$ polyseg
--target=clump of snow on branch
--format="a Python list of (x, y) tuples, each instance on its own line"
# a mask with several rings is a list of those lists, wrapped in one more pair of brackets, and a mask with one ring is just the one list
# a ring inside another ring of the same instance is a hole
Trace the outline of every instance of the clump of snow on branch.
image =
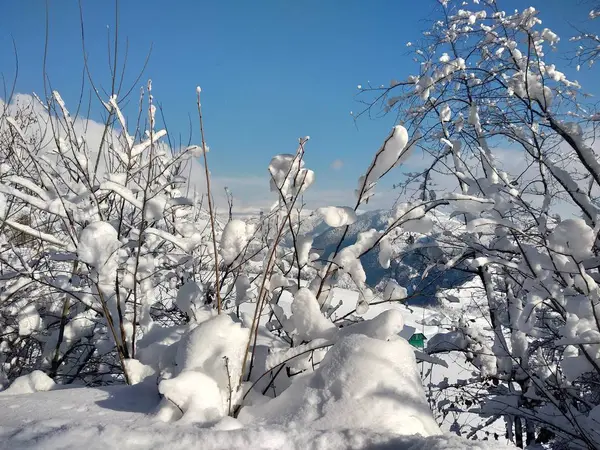
[(400, 164), (408, 158), (410, 147), (407, 147), (408, 141), (408, 133), (405, 127), (401, 125), (395, 126), (383, 145), (376, 154), (365, 175), (361, 176), (359, 180), (357, 194), (360, 203), (364, 202), (373, 194), (372, 189), (379, 179), (396, 165)]
[(317, 213), (323, 216), (325, 222), (328, 226), (333, 227), (339, 227), (343, 226), (350, 225), (355, 222), (357, 218), (356, 213), (352, 208), (348, 207), (336, 207), (330, 206), (328, 207), (322, 207), (317, 209)]

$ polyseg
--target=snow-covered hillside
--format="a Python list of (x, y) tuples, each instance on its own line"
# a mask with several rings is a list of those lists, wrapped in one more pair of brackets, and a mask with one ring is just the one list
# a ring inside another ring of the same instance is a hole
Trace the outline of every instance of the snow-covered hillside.
[[(379, 247), (360, 258), (367, 277), (367, 283), (373, 287), (384, 287), (387, 280), (393, 280), (407, 289), (408, 303), (416, 305), (434, 304), (436, 300), (435, 295), (438, 289), (447, 289), (459, 286), (468, 281), (473, 276), (460, 270), (441, 270), (435, 267), (429, 267), (428, 248), (436, 243), (425, 235), (429, 230), (425, 229), (420, 232), (418, 228), (401, 231), (391, 242), (393, 258), (389, 268), (383, 268), (379, 261)], [(388, 210), (377, 210), (361, 213), (345, 232), (345, 227), (330, 228), (321, 220), (307, 220), (306, 232), (314, 236), (313, 248), (325, 257), (333, 253), (342, 239), (341, 249), (354, 243), (360, 233), (373, 229), (378, 230), (386, 228), (394, 213)], [(447, 215), (437, 212), (432, 218), (434, 225), (447, 227), (449, 222), (453, 222)], [(308, 230), (309, 225), (313, 226), (312, 230)]]

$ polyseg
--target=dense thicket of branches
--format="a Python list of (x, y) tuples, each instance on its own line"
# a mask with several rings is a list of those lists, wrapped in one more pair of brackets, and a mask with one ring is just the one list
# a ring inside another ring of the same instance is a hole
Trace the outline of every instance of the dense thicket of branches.
[[(442, 238), (454, 247), (452, 263), (462, 263), (480, 278), (488, 304), (481, 311), (488, 325), (480, 330), (467, 321), (458, 319), (453, 329), (429, 342), (429, 353), (461, 352), (474, 369), (473, 376), (458, 386), (441, 386), (447, 390), (458, 389), (463, 402), (445, 402), (440, 409), (471, 411), (490, 418), (489, 423), (476, 426), (474, 432), (502, 417), (506, 422), (507, 436), (520, 446), (549, 440), (555, 436), (571, 445), (597, 448), (600, 443), (598, 428), (600, 392), (600, 323), (598, 255), (600, 165), (594, 146), (597, 116), (596, 109), (586, 101), (586, 89), (559, 70), (561, 62), (573, 74), (576, 68), (568, 66), (569, 44), (543, 25), (538, 11), (530, 7), (512, 14), (502, 10), (500, 2), (486, 1), (460, 4), (442, 1), (441, 16), (413, 48), (420, 70), (415, 75), (379, 88), (363, 89), (365, 113), (394, 111), (430, 162), (424, 170), (410, 178), (421, 201), (436, 197), (449, 200), (453, 216), (464, 223), (464, 228)], [(574, 38), (581, 44), (576, 56), (592, 63), (596, 49), (592, 33)], [(446, 192), (438, 192), (440, 183)]]

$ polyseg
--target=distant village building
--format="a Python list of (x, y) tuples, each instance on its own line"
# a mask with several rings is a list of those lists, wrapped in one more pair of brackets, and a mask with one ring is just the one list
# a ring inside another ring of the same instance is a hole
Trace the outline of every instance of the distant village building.
[(400, 333), (400, 336), (407, 340), (410, 344), (417, 348), (425, 348), (425, 342), (427, 338), (424, 334), (420, 332), (416, 332), (416, 328), (408, 325), (405, 325)]

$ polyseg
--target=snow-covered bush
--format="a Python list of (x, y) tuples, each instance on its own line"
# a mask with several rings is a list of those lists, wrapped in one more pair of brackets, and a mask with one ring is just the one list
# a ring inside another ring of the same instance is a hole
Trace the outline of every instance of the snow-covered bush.
[[(600, 406), (600, 296), (598, 264), (600, 164), (591, 143), (598, 115), (584, 103), (580, 85), (560, 70), (545, 53), (561, 44), (558, 36), (543, 25), (532, 7), (507, 15), (493, 0), (469, 3), (441, 2), (440, 17), (414, 49), (420, 72), (384, 87), (363, 89), (369, 107), (397, 112), (403, 122), (392, 129), (359, 180), (353, 205), (333, 205), (315, 211), (340, 238), (326, 253), (313, 246), (313, 236), (306, 231), (302, 197), (316, 177), (303, 161), (309, 137), (300, 139), (296, 153), (275, 155), (267, 166), (273, 207), (252, 219), (221, 219), (212, 201), (198, 87), (201, 144), (175, 150), (164, 142), (167, 132), (159, 127), (150, 82), (141, 96), (138, 124), (128, 125), (116, 94), (102, 100), (107, 119), (100, 143), (88, 142), (83, 122), (70, 114), (58, 91), (27, 105), (6, 103), (0, 113), (0, 383), (32, 390), (53, 388), (49, 380), (61, 384), (151, 383), (162, 397), (157, 417), (211, 425), (229, 416), (248, 421), (329, 429), (348, 425), (431, 435), (439, 433), (418, 383), (413, 349), (399, 336), (404, 322), (396, 310), (363, 321), (373, 303), (402, 301), (419, 295), (391, 278), (385, 285), (369, 286), (364, 257), (373, 253), (382, 269), (391, 269), (400, 257), (396, 240), (406, 240), (405, 249), (428, 263), (420, 278), (456, 270), (477, 281), (480, 294), (471, 311), (460, 307), (446, 317), (450, 329), (428, 341), (427, 354), (452, 354), (472, 370), (467, 379), (428, 385), (429, 402), (441, 415), (476, 414), (484, 418), (468, 428), (454, 430), (474, 438), (502, 419), (508, 439), (520, 446), (550, 442), (596, 449), (600, 440), (595, 424)], [(402, 192), (416, 192), (393, 207), (381, 227), (359, 230), (352, 242), (342, 245), (381, 178), (403, 164), (420, 149), (428, 164), (407, 177)], [(208, 213), (198, 195), (190, 195), (186, 166), (203, 157)], [(333, 287), (342, 283), (358, 291), (357, 304), (340, 316), (333, 301)], [(437, 290), (440, 302), (462, 304), (465, 286)], [(418, 352), (416, 358), (440, 361)]]
[[(140, 102), (148, 116), (145, 129), (138, 123), (131, 132), (115, 95), (102, 104), (108, 116), (101, 143), (88, 143), (82, 121), (72, 117), (57, 91), (44, 101), (35, 97), (29, 105), (5, 104), (1, 124), (2, 256), (2, 382), (30, 383), (19, 375), (44, 373), (58, 384), (154, 383), (163, 400), (157, 413), (161, 419), (211, 423), (284, 393), (295, 377), (310, 377), (328, 354), (320, 374), (350, 364), (346, 371), (367, 375), (352, 364), (353, 358), (366, 358), (370, 351), (366, 343), (381, 346), (379, 358), (393, 360), (393, 350), (410, 354), (397, 362), (415, 385), (414, 356), (410, 347), (397, 336), (403, 326), (402, 315), (390, 310), (366, 322), (359, 317), (367, 312), (371, 301), (383, 301), (367, 283), (361, 256), (380, 248), (380, 264), (387, 268), (395, 255), (388, 239), (409, 223), (427, 223), (427, 213), (446, 201), (417, 202), (397, 209), (383, 230), (363, 230), (352, 244), (321, 256), (312, 246), (312, 236), (303, 232), (302, 195), (313, 182), (315, 174), (304, 165), (306, 138), (300, 139), (296, 153), (274, 156), (269, 165), (270, 183), (264, 183), (276, 200), (271, 209), (255, 219), (221, 221), (211, 203), (207, 215), (198, 197), (190, 197), (185, 166), (196, 156), (206, 156), (205, 143), (176, 151), (163, 142), (167, 131), (158, 128), (150, 81)], [(406, 128), (396, 125), (361, 178), (354, 205), (319, 209), (328, 226), (342, 229), (344, 236), (357, 217), (357, 210), (367, 202), (380, 178), (404, 160), (410, 147)], [(331, 301), (332, 288), (344, 276), (361, 294), (354, 310), (339, 318)], [(366, 406), (387, 381), (382, 378), (378, 388), (363, 387)], [(404, 300), (407, 292), (397, 285), (384, 300)], [(423, 434), (439, 433), (431, 417), (425, 414)], [(371, 339), (344, 351), (354, 334)], [(325, 392), (336, 397), (346, 388), (327, 385)], [(292, 299), (289, 311), (278, 303), (285, 296)], [(422, 395), (417, 386), (397, 395)], [(400, 407), (400, 401), (385, 406), (391, 413)], [(11, 240), (14, 231), (27, 239)], [(384, 353), (387, 339), (396, 342)]]
[(128, 375), (125, 362), (135, 357), (136, 341), (156, 323), (177, 324), (187, 322), (192, 311), (178, 309), (174, 301), (179, 287), (195, 279), (203, 289), (208, 281), (205, 262), (210, 252), (205, 231), (209, 220), (198, 199), (184, 195), (185, 179), (181, 177), (193, 149), (174, 151), (161, 142), (167, 131), (155, 129), (155, 111), (149, 82), (147, 89), (148, 128), (143, 130), (138, 123), (131, 135), (115, 95), (103, 103), (108, 117), (101, 142), (87, 142), (85, 121), (71, 116), (59, 93), (54, 91), (45, 103), (36, 97), (24, 104), (25, 95), (3, 105), (0, 118), (2, 253), (0, 260), (2, 274), (1, 311), (0, 371), (8, 382), (23, 372), (40, 369), (60, 383), (83, 382), (87, 384), (110, 383)]
[[(480, 283), (479, 310), (470, 312), (458, 307), (449, 331), (429, 341), (427, 351), (432, 354), (460, 354), (459, 359), (473, 370), (455, 384), (445, 381), (431, 389), (449, 393), (446, 398), (431, 394), (440, 401), (433, 405), (450, 418), (457, 412), (478, 414), (484, 419), (456, 430), (473, 437), (491, 428), (498, 419), (504, 420), (506, 436), (519, 446), (549, 442), (596, 449), (600, 444), (595, 418), (600, 407), (600, 356), (598, 345), (600, 327), (598, 254), (600, 163), (594, 145), (596, 115), (594, 105), (588, 105), (580, 83), (570, 78), (577, 70), (557, 67), (559, 60), (549, 53), (564, 44), (556, 34), (543, 26), (540, 13), (531, 7), (510, 13), (503, 11), (501, 1), (441, 2), (439, 17), (413, 48), (419, 73), (377, 88), (362, 89), (368, 111), (378, 107), (400, 116), (415, 146), (423, 149), (427, 161), (422, 170), (411, 174), (404, 188), (413, 188), (421, 201), (446, 200), (453, 224), (435, 224), (433, 237), (444, 254), (432, 255), (432, 264), (445, 268), (457, 267), (476, 276)], [(457, 300), (456, 295), (441, 291), (438, 296), (449, 304)], [(585, 57), (585, 50), (578, 49), (579, 57)]]
[[(57, 91), (44, 103), (37, 98), (31, 123), (19, 118), (20, 107), (8, 104), (2, 116), (3, 159), (0, 186), (4, 206), (2, 226), (29, 237), (23, 242), (3, 241), (2, 342), (3, 382), (30, 383), (21, 373), (43, 374), (60, 384), (152, 383), (163, 399), (156, 412), (159, 419), (214, 424), (226, 416), (263, 418), (272, 408), (260, 409), (271, 398), (302, 415), (308, 412), (301, 386), (311, 390), (315, 408), (332, 410), (330, 419), (313, 427), (347, 427), (346, 411), (360, 396), (363, 409), (379, 408), (380, 413), (361, 425), (357, 414), (352, 426), (401, 433), (439, 434), (419, 383), (413, 349), (398, 335), (404, 324), (399, 311), (386, 311), (369, 320), (362, 320), (371, 302), (403, 301), (408, 293), (397, 283), (385, 292), (385, 299), (368, 285), (361, 257), (379, 249), (379, 264), (386, 269), (397, 255), (390, 241), (405, 230), (430, 228), (429, 212), (448, 201), (420, 201), (397, 208), (381, 228), (361, 231), (350, 246), (340, 246), (361, 207), (372, 196), (378, 180), (405, 160), (411, 147), (405, 127), (396, 125), (360, 179), (354, 206), (332, 206), (317, 211), (327, 225), (343, 231), (334, 253), (321, 255), (313, 246), (313, 236), (303, 231), (302, 195), (314, 181), (314, 173), (304, 165), (306, 138), (301, 138), (295, 154), (275, 155), (268, 166), (274, 206), (258, 218), (221, 220), (210, 200), (208, 215), (197, 197), (189, 197), (185, 166), (197, 155), (206, 158), (205, 143), (176, 151), (161, 141), (167, 132), (158, 128), (150, 82), (146, 90), (147, 129), (130, 131), (115, 95), (103, 104), (109, 117), (99, 149), (89, 144), (78, 120), (72, 118)], [(332, 301), (333, 288), (342, 278), (361, 294), (354, 308), (338, 317)], [(409, 408), (415, 426), (399, 427)], [(384, 428), (383, 416), (395, 416)], [(376, 398), (394, 392), (385, 402)], [(345, 381), (332, 378), (338, 370)], [(312, 412), (301, 420), (311, 422)]]

